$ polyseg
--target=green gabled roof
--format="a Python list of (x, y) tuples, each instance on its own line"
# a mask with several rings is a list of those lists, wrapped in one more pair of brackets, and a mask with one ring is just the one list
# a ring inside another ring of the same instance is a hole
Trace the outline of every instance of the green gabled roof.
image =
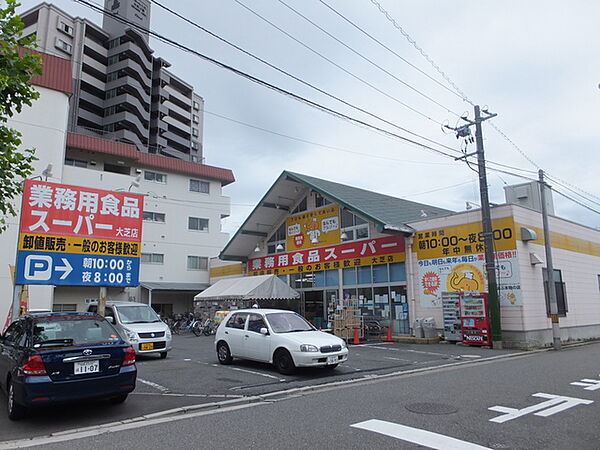
[(427, 218), (438, 217), (454, 213), (452, 211), (420, 203), (410, 201), (366, 190), (305, 175), (286, 171), (287, 176), (310, 187), (314, 190), (348, 208), (379, 225), (381, 231), (385, 229), (390, 231), (394, 229), (403, 232), (413, 232), (412, 228), (406, 224), (423, 220)]
[[(219, 255), (220, 259), (227, 260), (245, 261), (258, 241), (265, 238), (267, 234), (261, 234), (251, 230), (255, 225), (269, 223), (273, 225), (283, 219), (286, 214), (290, 214), (289, 204), (280, 208), (275, 202), (282, 197), (277, 195), (281, 189), (291, 189), (285, 184), (287, 180), (305, 186), (338, 204), (349, 209), (365, 219), (375, 224), (379, 232), (386, 233), (403, 233), (407, 235), (414, 234), (414, 229), (407, 224), (429, 218), (445, 216), (453, 213), (452, 211), (424, 204), (413, 202), (382, 194), (293, 172), (283, 171), (241, 226), (231, 238)], [(291, 190), (286, 197), (290, 197), (295, 194)]]

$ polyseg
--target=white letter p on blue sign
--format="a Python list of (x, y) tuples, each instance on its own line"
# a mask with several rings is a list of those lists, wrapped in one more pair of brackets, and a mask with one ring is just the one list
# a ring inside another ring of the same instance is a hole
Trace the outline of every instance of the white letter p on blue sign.
[(44, 255), (28, 255), (25, 260), (24, 274), (24, 278), (28, 280), (34, 280), (38, 281), (49, 280), (52, 275), (52, 264), (53, 262), (52, 257)]

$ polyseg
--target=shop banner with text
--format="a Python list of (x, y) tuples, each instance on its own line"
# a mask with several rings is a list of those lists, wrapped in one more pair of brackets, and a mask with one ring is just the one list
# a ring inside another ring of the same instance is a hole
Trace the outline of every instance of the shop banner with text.
[(400, 262), (405, 261), (405, 249), (404, 236), (390, 236), (381, 238), (363, 240), (309, 250), (303, 250), (252, 259), (248, 260), (248, 273), (252, 275), (274, 274), (278, 275), (364, 266)]
[(144, 196), (128, 192), (112, 191), (26, 179), (24, 187), (17, 257), (16, 284), (105, 286), (137, 286), (139, 282), (139, 265), (141, 245)]

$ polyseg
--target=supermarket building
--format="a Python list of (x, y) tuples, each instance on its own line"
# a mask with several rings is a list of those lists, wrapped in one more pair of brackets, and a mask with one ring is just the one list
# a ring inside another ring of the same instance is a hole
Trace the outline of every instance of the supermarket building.
[[(395, 335), (410, 334), (415, 318), (434, 317), (439, 330), (443, 325), (442, 292), (487, 291), (480, 210), (454, 212), (284, 170), (220, 254), (220, 260), (211, 262), (211, 284), (221, 278), (248, 275), (275, 274), (302, 294), (296, 309), (319, 327), (330, 327), (332, 311), (345, 302), (356, 303), (363, 318), (390, 325)], [(492, 214), (503, 342), (506, 347), (528, 348), (549, 345), (552, 341), (551, 324), (547, 294), (548, 282), (545, 273), (545, 256), (538, 184), (533, 183), (507, 188), (507, 203), (492, 207)], [(551, 215), (549, 219), (554, 266), (553, 285), (557, 295), (562, 340), (566, 342), (600, 337), (600, 231)], [(551, 196), (547, 195), (551, 212)]]

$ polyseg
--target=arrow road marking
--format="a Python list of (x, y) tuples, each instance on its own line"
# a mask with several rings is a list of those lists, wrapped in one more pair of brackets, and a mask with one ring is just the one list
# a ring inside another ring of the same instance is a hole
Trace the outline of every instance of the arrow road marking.
[(62, 266), (55, 266), (55, 270), (60, 272), (64, 272), (60, 277), (61, 280), (63, 280), (72, 272), (73, 268), (69, 262), (66, 258), (61, 258), (62, 262), (66, 265)]
[(569, 384), (577, 386), (583, 386), (585, 390), (594, 391), (600, 389), (600, 380), (590, 379), (583, 379), (578, 382), (572, 382)]
[(489, 448), (440, 434), (385, 421), (374, 419), (350, 425), (352, 427), (366, 430), (381, 434), (434, 449), (447, 450), (490, 450)]
[(578, 405), (588, 405), (594, 402), (592, 400), (588, 400), (550, 394), (540, 393), (536, 393), (531, 396), (548, 399), (546, 401), (526, 408), (520, 409), (502, 406), (494, 406), (487, 409), (505, 414), (488, 420), (497, 423), (501, 423), (518, 418), (531, 413), (537, 416), (543, 417), (547, 417)]

